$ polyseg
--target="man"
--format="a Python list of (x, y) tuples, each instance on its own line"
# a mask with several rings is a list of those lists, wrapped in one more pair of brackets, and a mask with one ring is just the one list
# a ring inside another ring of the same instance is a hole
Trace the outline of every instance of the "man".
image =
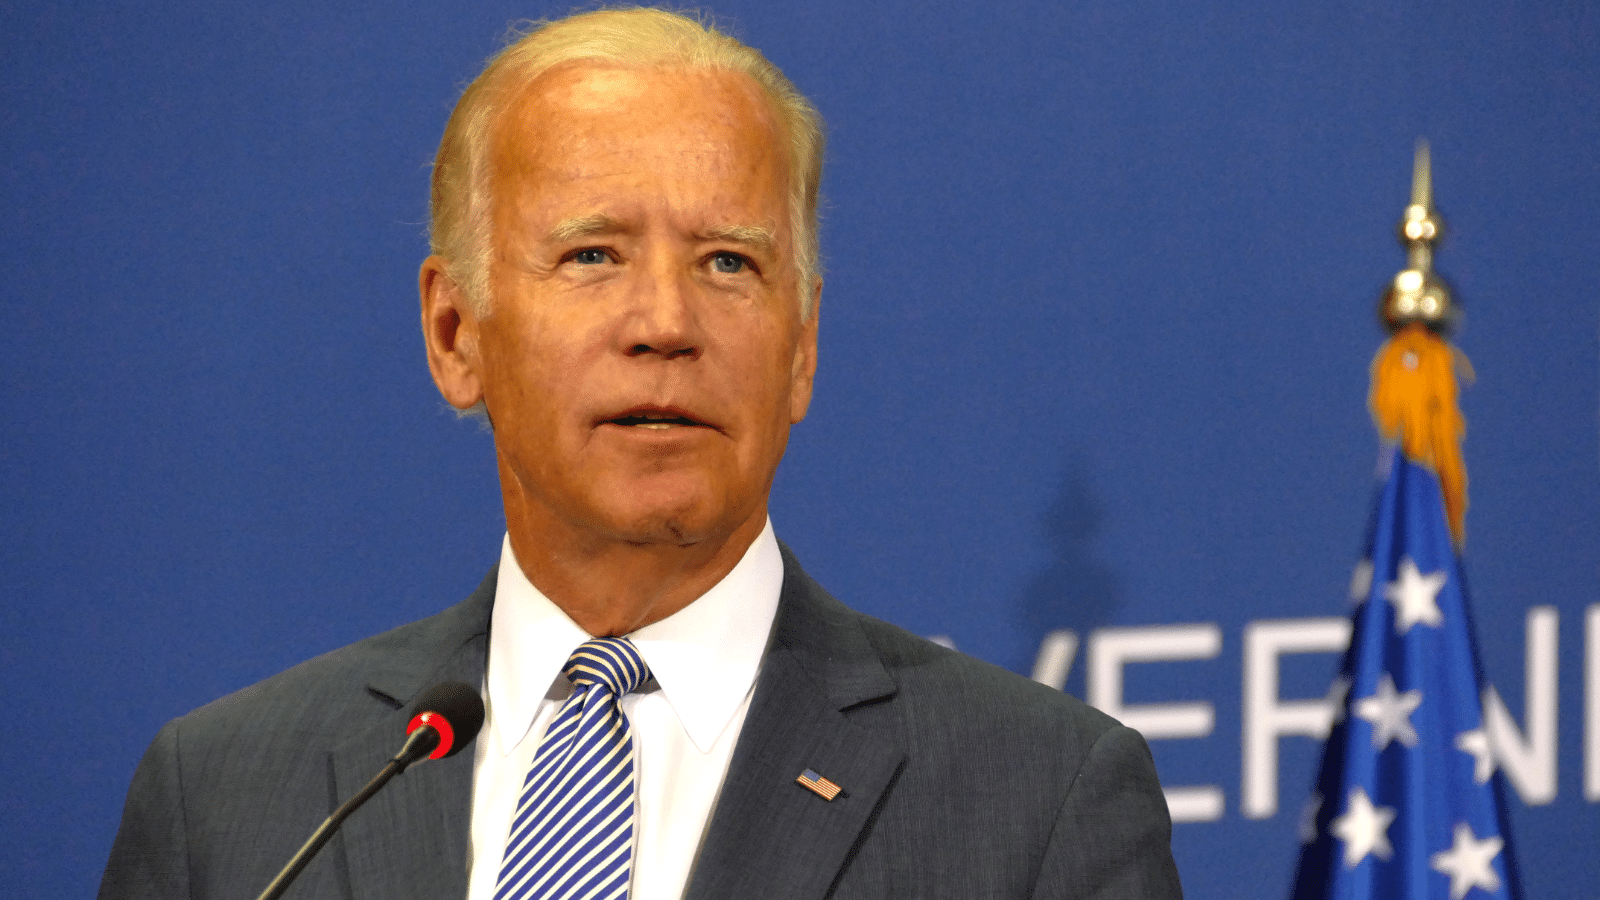
[[(420, 765), (380, 792), (302, 874), (290, 897), (572, 897), (549, 886), (607, 882), (606, 896), (659, 897), (1178, 897), (1167, 815), (1146, 746), (1136, 733), (1060, 694), (847, 610), (809, 579), (772, 534), (766, 499), (790, 429), (807, 411), (817, 359), (816, 202), (822, 139), (816, 112), (760, 54), (682, 17), (650, 9), (585, 14), (541, 28), (504, 51), (467, 90), (448, 124), (434, 172), (434, 251), (421, 270), (422, 317), (430, 367), (444, 398), (491, 421), (508, 527), (499, 566), (468, 600), (434, 617), (316, 659), (167, 725), (139, 767), (101, 897), (253, 897), (333, 806), (352, 793), (393, 753), (417, 692), (450, 678), (484, 686), (489, 718), (472, 754)], [(619, 654), (638, 681), (596, 687), (573, 648)], [(602, 763), (570, 760), (551, 748), (592, 726), (616, 750)], [(553, 809), (563, 791), (595, 790), (616, 801), (591, 820)], [(594, 852), (550, 850), (593, 840)]]

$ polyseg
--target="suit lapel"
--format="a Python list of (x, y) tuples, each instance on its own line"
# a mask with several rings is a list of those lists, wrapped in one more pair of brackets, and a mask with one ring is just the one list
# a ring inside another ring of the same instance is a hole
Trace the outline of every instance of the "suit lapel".
[[(400, 897), (465, 897), (467, 882), (466, 858), (473, 755), (468, 751), (441, 761), (424, 760), (395, 778), (344, 823), (341, 829), (353, 900), (389, 900)], [(332, 756), (338, 802), (355, 794), (380, 770), (397, 749), (408, 717), (397, 711), (394, 726), (375, 729), (344, 744)]]
[[(905, 753), (889, 739), (849, 721), (844, 710), (893, 695), (895, 686), (857, 624), (856, 616), (805, 576), (786, 547), (784, 589), (771, 647), (764, 659), (756, 690), (686, 896), (695, 900), (719, 898), (821, 898), (829, 890), (884, 792), (890, 790)], [(831, 802), (796, 781), (807, 768), (843, 789)]]
[[(342, 843), (353, 900), (390, 900), (401, 897), (465, 897), (467, 887), (473, 755), (470, 747), (444, 760), (422, 760), (394, 779), (346, 820), (335, 843)], [(497, 573), (493, 570), (469, 599), (439, 617), (437, 629), (406, 646), (392, 648), (386, 669), (371, 673), (366, 687), (367, 701), (394, 707), (392, 717), (336, 746), (331, 755), (336, 805), (354, 795), (383, 767), (403, 743), (412, 701), (426, 688), (443, 681), (461, 681), (479, 690), (483, 679), (488, 621)]]

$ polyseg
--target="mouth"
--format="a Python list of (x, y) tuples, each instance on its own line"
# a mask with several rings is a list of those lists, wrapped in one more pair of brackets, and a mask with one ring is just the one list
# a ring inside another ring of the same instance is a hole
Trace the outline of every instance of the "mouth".
[(661, 431), (687, 427), (710, 428), (715, 427), (679, 409), (660, 407), (641, 407), (627, 410), (622, 414), (600, 420), (602, 424), (609, 424), (622, 427)]

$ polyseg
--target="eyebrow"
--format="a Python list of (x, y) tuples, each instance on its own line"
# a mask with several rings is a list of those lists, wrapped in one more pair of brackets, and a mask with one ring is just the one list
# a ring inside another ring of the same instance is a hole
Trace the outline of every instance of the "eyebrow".
[[(627, 227), (619, 220), (603, 213), (566, 219), (558, 223), (551, 229), (546, 238), (547, 242), (559, 244), (600, 234), (612, 234), (626, 231)], [(749, 246), (765, 252), (774, 252), (777, 246), (777, 236), (772, 228), (753, 225), (721, 225), (695, 232), (694, 238), (703, 241), (724, 241)]]
[(749, 246), (765, 252), (775, 252), (777, 240), (774, 230), (766, 227), (750, 225), (723, 225), (697, 232), (695, 236), (700, 240), (713, 241), (725, 241)]
[(605, 214), (596, 214), (563, 220), (555, 225), (548, 234), (546, 240), (550, 243), (562, 243), (598, 234), (615, 233), (625, 230), (621, 222)]

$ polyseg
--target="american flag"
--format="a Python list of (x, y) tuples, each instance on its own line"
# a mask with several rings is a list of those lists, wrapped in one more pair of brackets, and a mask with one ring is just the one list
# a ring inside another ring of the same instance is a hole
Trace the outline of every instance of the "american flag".
[(1357, 567), (1351, 593), (1356, 604), (1351, 640), (1333, 689), (1336, 708), (1317, 783), (1302, 820), (1302, 851), (1294, 892), (1295, 900), (1363, 898), (1465, 900), (1520, 897), (1504, 802), (1505, 788), (1490, 747), (1480, 704), (1481, 677), (1462, 575), (1436, 476), (1396, 449), (1374, 511), (1365, 560)]
[(821, 796), (826, 800), (831, 801), (842, 791), (837, 784), (809, 769), (805, 769), (797, 779), (798, 783)]

